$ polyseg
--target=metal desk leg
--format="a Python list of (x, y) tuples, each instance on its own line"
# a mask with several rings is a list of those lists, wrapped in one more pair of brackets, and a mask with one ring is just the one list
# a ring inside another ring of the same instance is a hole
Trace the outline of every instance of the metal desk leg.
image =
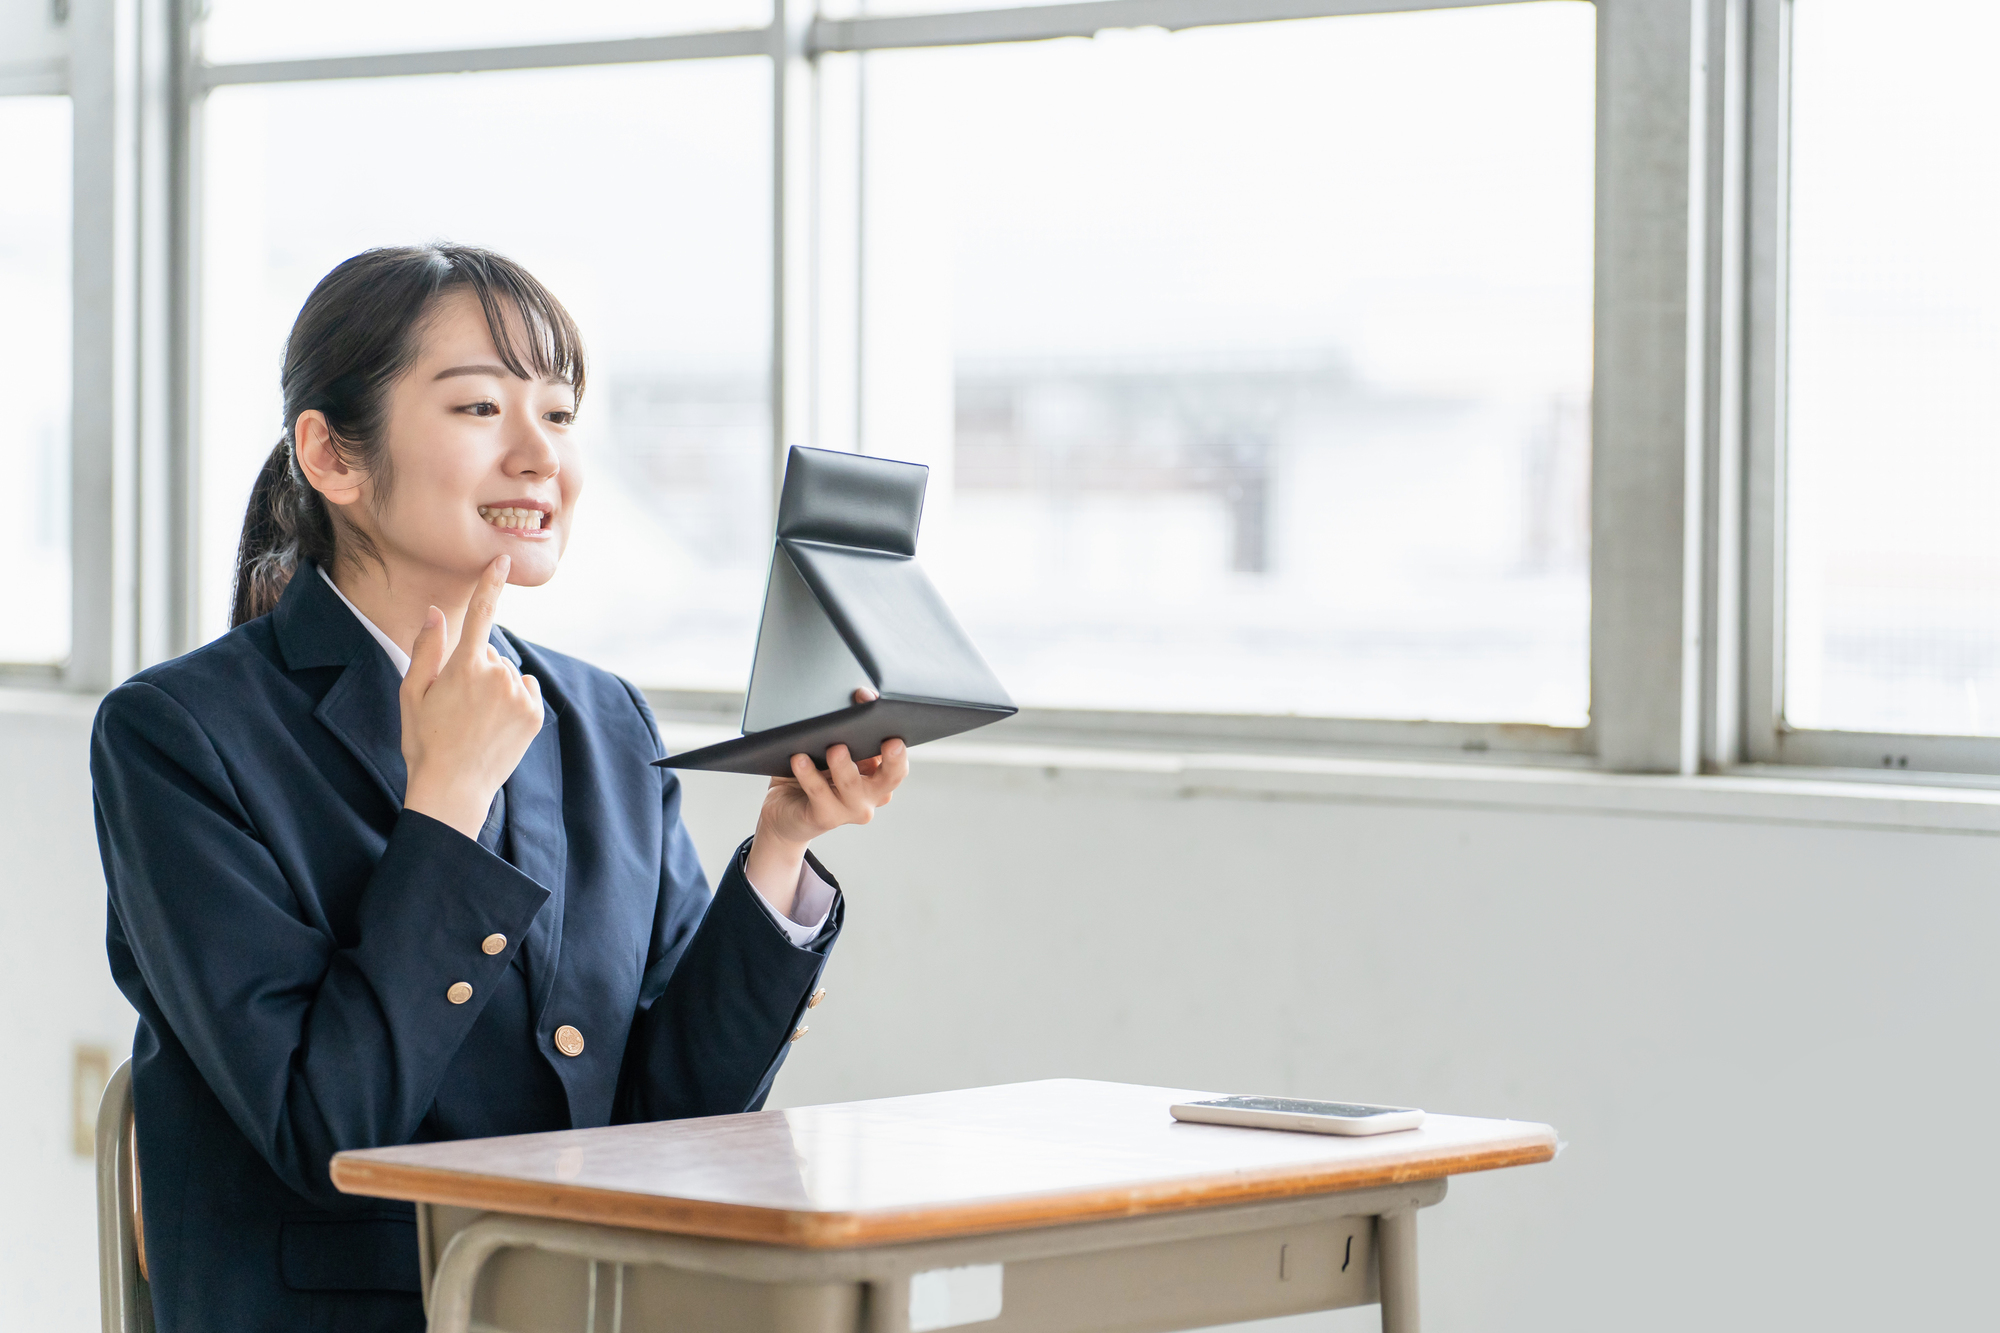
[(438, 1265), (429, 1295), (428, 1333), (469, 1333), (474, 1293), (481, 1270), (492, 1255), (515, 1241), (504, 1220), (489, 1215), (459, 1232), (448, 1245)]
[(1419, 1315), (1417, 1269), (1417, 1206), (1410, 1204), (1377, 1216), (1377, 1248), (1381, 1309), (1382, 1333), (1419, 1333)]

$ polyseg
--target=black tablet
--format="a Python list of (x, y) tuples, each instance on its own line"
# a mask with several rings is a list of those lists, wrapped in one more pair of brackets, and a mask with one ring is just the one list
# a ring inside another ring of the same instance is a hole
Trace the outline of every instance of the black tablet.
[(790, 757), (801, 752), (812, 756), (817, 767), (824, 771), (826, 750), (843, 743), (857, 762), (878, 755), (884, 742), (892, 738), (916, 745), (977, 728), (1007, 717), (1013, 710), (952, 706), (884, 698), (671, 756), (657, 763), (668, 767), (778, 776), (791, 774)]
[[(808, 753), (822, 769), (828, 747), (845, 743), (857, 761), (878, 755), (883, 741), (896, 737), (913, 746), (997, 722), (1018, 710), (914, 557), (928, 469), (906, 462), (794, 447), (789, 455), (741, 738), (656, 760), (661, 766), (784, 776), (794, 753)], [(866, 684), (880, 696), (866, 704), (852, 704), (853, 690)]]

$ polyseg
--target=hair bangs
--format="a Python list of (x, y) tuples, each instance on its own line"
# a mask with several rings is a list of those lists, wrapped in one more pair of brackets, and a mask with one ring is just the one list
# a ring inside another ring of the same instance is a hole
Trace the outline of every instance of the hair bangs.
[(487, 251), (441, 245), (436, 250), (454, 271), (446, 286), (468, 285), (476, 295), (500, 360), (510, 372), (525, 379), (557, 380), (571, 385), (580, 404), (585, 385), (585, 356), (580, 332), (566, 308), (531, 274), (511, 261)]

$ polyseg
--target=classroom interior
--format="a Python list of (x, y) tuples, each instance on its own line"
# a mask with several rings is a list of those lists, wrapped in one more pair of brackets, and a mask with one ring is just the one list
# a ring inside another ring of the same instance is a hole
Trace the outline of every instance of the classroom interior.
[[(2000, 19), (1980, 0), (1117, 0), (1001, 7), (992, 0), (353, 0), (329, 10), (250, 0), (0, 0), (0, 453), (17, 499), (0, 537), (0, 1000), (19, 1017), (1, 1103), (0, 1328), (81, 1333), (99, 1321), (94, 1113), (135, 1021), (110, 979), (87, 747), (97, 701), (123, 678), (224, 633), (244, 498), (282, 425), (276, 378), (286, 329), (318, 276), (362, 248), (450, 238), (526, 263), (575, 313), (593, 358), (583, 416), (592, 487), (561, 577), (506, 596), (501, 622), (642, 686), (673, 750), (738, 731), (785, 449), (799, 444), (929, 466), (920, 556), (1021, 713), (919, 751), (891, 810), (823, 845), (849, 896), (846, 935), (770, 1104), (793, 1107), (1056, 1077), (1382, 1103), (1555, 1125), (1563, 1150), (1547, 1165), (1460, 1179), (1423, 1219), (1423, 1318), (1443, 1333), (1981, 1327), (1989, 1322), (2000, 1140), (1964, 1119), (1999, 1098), (2000, 545), (1995, 542), (2000, 94), (1985, 65)], [(761, 778), (689, 772), (684, 814), (712, 880), (756, 817)], [(1371, 1306), (1242, 1326), (1276, 1333), (1354, 1333), (1379, 1326)]]

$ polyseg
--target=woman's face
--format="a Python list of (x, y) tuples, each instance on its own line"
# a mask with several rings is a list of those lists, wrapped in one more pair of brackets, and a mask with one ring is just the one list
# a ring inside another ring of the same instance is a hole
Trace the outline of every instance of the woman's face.
[(522, 380), (503, 367), (476, 296), (463, 288), (443, 296), (428, 321), (417, 360), (391, 389), (384, 437), (392, 475), (386, 501), (351, 507), (349, 516), (366, 526), (389, 566), (414, 564), (432, 575), (472, 580), (500, 553), (511, 556), (510, 584), (535, 587), (550, 580), (565, 548), (583, 474), (570, 431), (576, 408), (574, 389), (566, 382)]

